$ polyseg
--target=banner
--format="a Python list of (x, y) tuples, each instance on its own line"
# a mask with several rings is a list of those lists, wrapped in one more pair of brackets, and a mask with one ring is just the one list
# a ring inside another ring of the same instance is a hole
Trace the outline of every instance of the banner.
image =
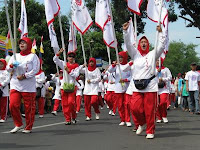
[(84, 5), (84, 1), (82, 0), (71, 0), (71, 9), (72, 17), (72, 21), (74, 25), (77, 29), (82, 35), (87, 31), (92, 24), (93, 22), (89, 13), (86, 6)]
[(27, 15), (26, 11), (25, 2), (24, 0), (21, 0), (21, 14), (20, 23), (18, 29), (21, 33), (21, 38), (24, 37), (26, 37), (28, 34), (27, 19)]
[(138, 15), (141, 15), (140, 11), (140, 7), (143, 1), (144, 0), (127, 0), (128, 9), (134, 13)]
[(0, 50), (12, 52), (12, 49), (11, 40), (4, 36), (1, 36), (0, 34)]
[(69, 41), (68, 46), (68, 52), (75, 51), (77, 50), (77, 44), (76, 37), (76, 33), (74, 27), (74, 26), (72, 23), (70, 27), (69, 38), (69, 39), (68, 43)]

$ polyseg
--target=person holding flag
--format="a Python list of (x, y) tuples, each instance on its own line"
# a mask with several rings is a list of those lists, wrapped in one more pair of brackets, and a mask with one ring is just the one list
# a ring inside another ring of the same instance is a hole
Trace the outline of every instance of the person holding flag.
[(15, 61), (14, 56), (11, 57), (7, 66), (7, 68), (8, 72), (12, 72), (13, 74), (11, 78), (10, 85), (10, 110), (13, 120), (14, 120), (15, 128), (10, 131), (10, 133), (15, 133), (19, 131), (19, 130), (23, 128), (23, 125), (20, 111), (21, 99), (23, 98), (24, 101), (26, 121), (26, 125), (23, 131), (21, 132), (26, 133), (31, 133), (35, 117), (35, 113), (36, 107), (35, 108), (36, 86), (36, 82), (35, 75), (39, 72), (40, 64), (39, 60), (36, 54), (31, 53), (32, 43), (31, 39), (26, 37), (20, 39), (19, 42), (20, 53), (16, 53), (16, 59)]
[[(65, 79), (64, 79), (62, 80), (61, 81), (61, 99), (63, 111), (64, 116), (66, 120), (65, 124), (67, 125), (71, 125), (71, 123), (76, 123), (76, 102), (75, 104), (76, 96), (76, 87), (73, 91), (69, 92), (64, 91)], [(73, 84), (77, 83), (76, 82), (76, 79), (78, 76), (74, 70), (79, 66), (76, 62), (75, 64), (75, 52), (68, 52), (67, 56), (67, 60), (68, 60), (67, 64), (64, 63), (64, 61), (60, 60), (59, 57), (61, 53), (63, 53), (64, 50), (62, 48), (54, 57), (53, 59), (54, 63), (60, 67), (63, 71), (65, 69), (67, 72), (68, 73), (66, 77), (67, 77), (68, 83)]]
[(1, 118), (0, 123), (4, 123), (6, 121), (7, 117), (8, 106), (9, 88), (8, 84), (10, 83), (10, 73), (7, 72), (6, 67), (7, 63), (5, 59), (0, 59), (0, 120)]
[[(122, 51), (120, 52), (119, 53), (119, 57), (120, 63), (118, 66), (114, 60), (114, 62), (108, 69), (109, 72), (111, 73), (115, 72), (116, 76), (115, 81), (115, 88), (114, 92), (115, 98), (113, 105), (113, 113), (116, 114), (116, 109), (118, 108), (119, 113), (121, 120), (120, 124), (118, 125), (122, 126), (126, 124), (124, 123), (127, 122), (127, 126), (131, 126), (130, 120), (130, 116), (129, 115), (129, 120), (127, 116), (125, 118), (125, 101), (126, 95), (125, 93), (128, 87), (129, 83), (130, 71), (124, 72), (121, 68), (125, 67), (128, 62), (128, 56), (127, 52)], [(121, 72), (121, 76), (120, 78), (120, 74)], [(120, 68), (119, 66), (120, 64)]]
[[(154, 138), (155, 128), (155, 120), (156, 116), (155, 112), (157, 96), (158, 88), (158, 84), (156, 78), (155, 80), (155, 75), (151, 75), (153, 59), (155, 50), (149, 52), (149, 44), (148, 39), (144, 36), (140, 39), (138, 45), (138, 49), (135, 48), (132, 44), (129, 37), (130, 37), (131, 32), (127, 32), (128, 26), (129, 28), (129, 23), (125, 23), (123, 26), (125, 42), (128, 52), (132, 60), (134, 60), (132, 75), (132, 79), (130, 80), (134, 80), (132, 87), (133, 87), (133, 93), (131, 101), (131, 110), (133, 113), (134, 117), (139, 125), (139, 126), (136, 132), (137, 135), (141, 134), (143, 130), (145, 124), (147, 124), (146, 131), (147, 135), (146, 138), (148, 139), (152, 139)], [(165, 36), (162, 35), (162, 30), (160, 26), (157, 26), (157, 30), (159, 33), (159, 44), (156, 53), (156, 60), (158, 59), (164, 50), (165, 42)]]

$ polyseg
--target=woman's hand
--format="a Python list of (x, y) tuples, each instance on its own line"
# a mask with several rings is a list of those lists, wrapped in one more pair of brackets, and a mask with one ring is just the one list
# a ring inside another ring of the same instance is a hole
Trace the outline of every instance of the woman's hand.
[(69, 72), (69, 68), (66, 66), (63, 68), (68, 72)]
[(156, 29), (158, 32), (162, 32), (161, 24), (160, 26), (159, 24), (156, 28)]
[(92, 82), (89, 80), (86, 81), (90, 84)]
[(129, 22), (127, 22), (123, 24), (123, 30), (127, 30), (129, 26)]
[(17, 79), (21, 81), (21, 80), (25, 79), (25, 76), (24, 75), (21, 75), (17, 76)]
[(62, 52), (63, 54), (64, 49), (62, 47), (58, 52), (57, 55), (59, 56)]

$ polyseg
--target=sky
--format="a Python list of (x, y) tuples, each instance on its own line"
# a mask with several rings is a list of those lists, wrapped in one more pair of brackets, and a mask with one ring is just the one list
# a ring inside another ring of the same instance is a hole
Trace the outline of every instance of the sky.
[[(199, 45), (196, 49), (196, 51), (200, 57), (200, 39), (200, 38), (197, 39), (196, 37), (200, 37), (200, 30), (199, 30), (196, 28), (188, 28), (186, 27), (187, 23), (187, 21), (185, 25), (185, 21), (183, 19), (179, 18), (177, 19), (179, 20), (173, 23), (170, 22), (169, 25), (169, 37), (170, 41), (181, 41), (186, 44), (188, 44), (192, 43), (196, 45)], [(155, 36), (156, 32), (152, 32), (152, 31), (156, 31), (151, 29), (156, 29), (156, 23), (153, 22), (148, 19), (146, 19), (145, 33), (143, 34), (149, 39), (150, 43), (154, 45), (155, 41)], [(58, 0), (59, 3), (61, 7), (61, 13), (64, 15), (68, 15), (70, 11), (70, 0)], [(41, 3), (42, 3), (45, 1), (43, 0), (35, 0)], [(176, 9), (176, 13), (179, 13), (179, 11), (180, 10)], [(139, 37), (142, 36), (141, 34)]]

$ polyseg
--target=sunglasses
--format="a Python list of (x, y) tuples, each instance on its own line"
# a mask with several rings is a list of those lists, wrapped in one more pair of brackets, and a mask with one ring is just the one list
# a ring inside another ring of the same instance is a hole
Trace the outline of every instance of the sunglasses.
[(75, 58), (75, 56), (71, 55), (67, 56), (70, 57)]

